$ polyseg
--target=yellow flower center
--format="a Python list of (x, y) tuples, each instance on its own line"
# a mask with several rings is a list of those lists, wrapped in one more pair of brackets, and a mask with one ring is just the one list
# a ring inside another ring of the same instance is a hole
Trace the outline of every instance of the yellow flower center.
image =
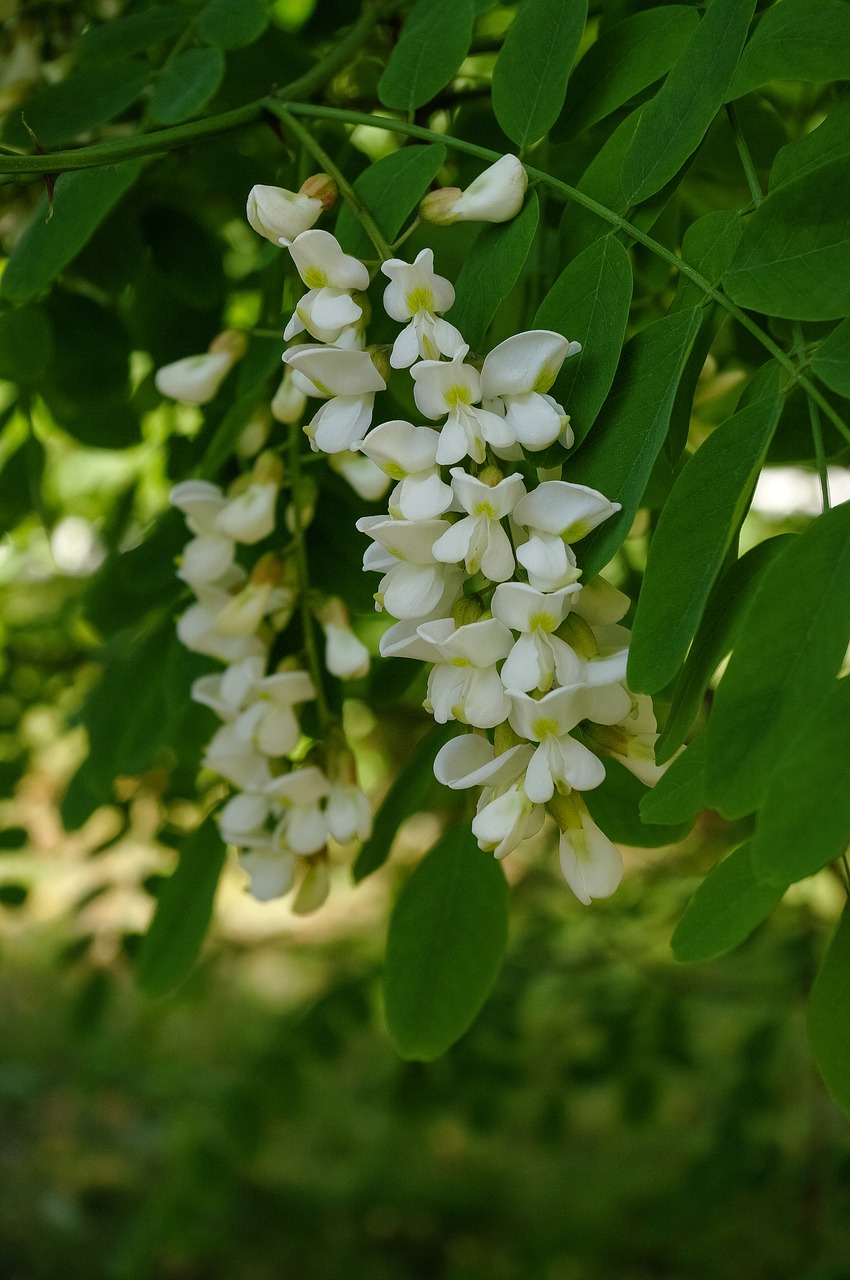
[(532, 389), (535, 393), (543, 394), (547, 393), (553, 384), (557, 376), (557, 371), (550, 368), (544, 368), (539, 373)]
[(531, 630), (540, 630), (549, 633), (554, 632), (557, 624), (554, 616), (545, 612), (541, 612), (530, 617), (529, 621)]
[(405, 295), (405, 302), (411, 314), (415, 314), (420, 311), (434, 311), (434, 299), (432, 291), (426, 287), (422, 286), (418, 286)]
[(471, 396), (468, 386), (461, 384), (456, 384), (448, 388), (445, 393), (445, 399), (447, 404), (451, 407), (455, 407), (459, 404), (471, 405)]
[(557, 736), (558, 732), (558, 728), (557, 723), (554, 719), (546, 717), (541, 717), (533, 722), (532, 729), (537, 739), (542, 740), (549, 736)]
[(321, 289), (329, 286), (329, 282), (328, 277), (325, 271), (318, 267), (314, 266), (310, 266), (306, 270), (303, 276), (303, 280), (306, 286), (310, 289)]

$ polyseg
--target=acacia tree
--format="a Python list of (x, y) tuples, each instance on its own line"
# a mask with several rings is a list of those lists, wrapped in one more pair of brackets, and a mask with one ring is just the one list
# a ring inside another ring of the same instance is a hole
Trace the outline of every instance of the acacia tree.
[[(708, 6), (632, 0), (421, 1), (307, 6), (251, 0), (130, 4), (114, 17), (89, 4), (49, 7), (11, 25), (2, 154), (9, 252), (0, 283), (0, 374), (12, 385), (3, 410), (0, 501), (10, 531), (56, 519), (43, 481), (56, 450), (79, 445), (147, 461), (144, 483), (132, 463), (101, 517), (106, 560), (67, 605), (86, 634), (78, 664), (100, 663), (81, 713), (90, 751), (66, 791), (62, 817), (72, 829), (113, 796), (116, 777), (155, 776), (178, 866), (163, 890), (138, 963), (142, 988), (155, 995), (182, 981), (200, 950), (228, 845), (236, 848), (256, 897), (293, 893), (294, 910), (314, 910), (328, 893), (328, 838), (352, 848), (356, 882), (383, 866), (401, 821), (424, 806), (446, 815), (446, 832), (403, 887), (390, 922), (385, 984), (388, 1027), (404, 1056), (432, 1059), (467, 1029), (496, 979), (507, 938), (508, 893), (500, 859), (551, 826), (567, 883), (583, 902), (615, 892), (623, 868), (617, 844), (659, 848), (681, 838), (707, 808), (722, 816), (724, 855), (695, 894), (672, 940), (679, 960), (705, 960), (743, 942), (794, 882), (828, 867), (846, 878), (850, 683), (841, 678), (850, 629), (850, 506), (830, 507), (828, 459), (842, 459), (850, 439), (843, 402), (850, 389), (850, 226), (846, 215), (850, 110), (833, 81), (850, 77), (850, 7), (842, 0), (713, 0)], [(838, 1102), (848, 1107), (850, 921), (844, 913), (812, 992), (810, 1030), (816, 1061)], [(789, 461), (819, 476), (822, 514), (741, 551), (741, 532), (761, 468)], [(343, 704), (350, 692), (375, 710), (400, 755), (398, 772), (373, 821), (343, 728)], [(200, 817), (194, 832), (174, 820), (189, 799)]]

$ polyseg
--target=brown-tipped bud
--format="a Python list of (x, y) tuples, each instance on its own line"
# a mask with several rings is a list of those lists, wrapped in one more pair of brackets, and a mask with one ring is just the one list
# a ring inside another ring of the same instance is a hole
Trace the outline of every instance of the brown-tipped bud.
[(217, 335), (210, 344), (208, 349), (210, 353), (218, 355), (228, 355), (233, 363), (242, 358), (247, 350), (247, 338), (245, 334), (237, 330), (225, 330)]
[(482, 620), (485, 610), (481, 597), (475, 594), (460, 597), (451, 607), (451, 617), (457, 628)]
[(523, 742), (523, 740), (513, 729), (509, 722), (505, 722), (497, 726), (494, 731), (494, 749), (497, 756), (503, 754), (507, 751)]
[(250, 583), (255, 586), (268, 585), (273, 587), (280, 586), (284, 581), (285, 564), (281, 557), (275, 553), (269, 552), (261, 556), (254, 565), (250, 575)]
[(299, 193), (313, 199), (320, 200), (324, 210), (331, 208), (336, 201), (339, 193), (336, 181), (329, 175), (325, 173), (318, 173), (307, 178), (300, 188)]
[(496, 465), (490, 464), (483, 468), (478, 474), (477, 479), (489, 487), (496, 487), (504, 478), (504, 474)]
[(564, 832), (571, 830), (581, 830), (583, 823), (583, 819), (587, 814), (587, 808), (579, 792), (571, 791), (568, 795), (556, 792), (546, 806), (547, 810), (555, 820), (560, 830)]
[(445, 187), (427, 193), (421, 202), (419, 212), (421, 219), (436, 225), (450, 225), (459, 219), (460, 214), (456, 211), (457, 204), (462, 195), (461, 189), (456, 187)]
[(569, 613), (557, 629), (556, 635), (567, 643), (582, 657), (587, 660), (591, 660), (597, 657), (599, 653), (599, 646), (591, 628), (586, 621), (574, 613)]
[(366, 348), (369, 354), (375, 367), (386, 383), (389, 379), (391, 371), (390, 357), (391, 353), (391, 347), (387, 345), (373, 345)]
[(251, 474), (251, 482), (260, 485), (271, 485), (280, 486), (284, 476), (284, 464), (279, 456), (269, 451), (265, 451), (256, 458)]

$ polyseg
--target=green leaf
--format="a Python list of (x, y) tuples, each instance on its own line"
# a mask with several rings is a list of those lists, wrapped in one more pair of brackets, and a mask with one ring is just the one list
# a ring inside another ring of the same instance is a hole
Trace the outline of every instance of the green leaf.
[(707, 787), (708, 803), (728, 818), (753, 812), (761, 804), (776, 762), (810, 708), (827, 694), (844, 658), (850, 626), (850, 503), (826, 512), (783, 550), (763, 575), (741, 626), (740, 637), (715, 696), (708, 724)]
[(141, 166), (139, 161), (127, 161), (117, 165), (59, 175), (56, 183), (53, 216), (48, 223), (48, 203), (46, 194), (38, 202), (28, 226), (13, 248), (0, 282), (0, 296), (11, 302), (26, 302), (39, 295), (77, 255), (106, 216), (137, 179)]
[(827, 1087), (837, 1103), (850, 1116), (850, 908), (846, 906), (813, 985), (808, 1012), (808, 1035), (814, 1059)]
[(613, 236), (605, 236), (591, 245), (565, 268), (539, 306), (531, 327), (552, 329), (582, 343), (582, 352), (565, 363), (551, 393), (568, 410), (577, 444), (583, 440), (596, 418), (614, 379), (628, 319), (632, 294), (632, 269), (627, 252)]
[(850, 399), (850, 318), (843, 321), (820, 343), (812, 359), (812, 370), (831, 390)]
[(185, 543), (186, 528), (182, 513), (170, 507), (158, 519), (142, 542), (129, 550), (109, 558), (92, 579), (86, 595), (86, 617), (102, 635), (111, 636), (125, 627), (136, 627), (154, 606), (173, 610), (184, 589), (174, 572), (174, 560)]
[(683, 5), (668, 5), (637, 12), (605, 30), (583, 56), (571, 76), (565, 106), (551, 132), (552, 141), (559, 142), (567, 140), (601, 120), (666, 74), (679, 56), (698, 23), (698, 15), (693, 8)]
[(143, 993), (151, 997), (163, 996), (174, 990), (186, 978), (196, 962), (209, 926), (217, 887), (226, 856), (226, 848), (218, 832), (214, 819), (210, 816), (182, 845), (177, 869), (162, 887), (152, 922), (142, 943), (138, 958), (137, 983)]
[(670, 758), (683, 743), (698, 712), (713, 674), (737, 642), (742, 618), (761, 574), (792, 538), (792, 535), (777, 535), (755, 546), (729, 568), (714, 585), (684, 667), (674, 687), (666, 724), (656, 744), (656, 760), (661, 763)]
[(188, 48), (166, 63), (158, 78), (150, 103), (151, 118), (162, 124), (176, 124), (197, 115), (216, 93), (222, 81), (225, 69), (224, 55), (218, 48)]
[(709, 872), (689, 902), (670, 943), (676, 959), (686, 964), (712, 959), (740, 945), (780, 902), (785, 890), (764, 884), (756, 876), (752, 865), (751, 846), (749, 842), (736, 849)]
[(622, 181), (627, 202), (635, 205), (662, 189), (678, 172), (698, 147), (722, 104), (736, 68), (755, 6), (755, 0), (713, 0), (658, 93), (645, 107), (623, 165)]
[[(44, 147), (52, 148), (68, 142), (99, 125), (114, 120), (138, 99), (154, 74), (148, 64), (136, 58), (71, 72), (65, 79), (37, 91), (23, 103), (22, 110), (28, 124)], [(17, 112), (4, 122), (3, 137), (15, 145), (27, 145), (30, 138)]]
[[(414, 210), (445, 162), (446, 148), (442, 143), (429, 145), (410, 145), (388, 155), (369, 166), (358, 176), (353, 186), (387, 240), (392, 241), (396, 238), (409, 214)], [(373, 257), (375, 252), (371, 241), (347, 205), (342, 204), (334, 231), (345, 252), (362, 257)]]
[(47, 317), (41, 308), (34, 306), (25, 306), (21, 308), (0, 313), (0, 378), (22, 384), (38, 382), (44, 374), (51, 359), (53, 348), (52, 330)]
[(352, 869), (353, 880), (358, 883), (385, 864), (400, 826), (413, 814), (426, 807), (429, 795), (436, 784), (433, 774), (434, 759), (438, 751), (457, 729), (455, 724), (444, 726), (435, 725), (419, 742), (397, 775), (375, 815), (372, 835), (363, 843)]
[(757, 373), (750, 387), (752, 399), (710, 435), (682, 469), (662, 510), (652, 539), (633, 626), (628, 668), (629, 685), (635, 692), (656, 693), (672, 680), (681, 665), (701, 619), (709, 594), (745, 513), (782, 408), (778, 365), (772, 360)]
[(617, 760), (605, 758), (605, 779), (601, 785), (582, 794), (592, 818), (610, 839), (617, 843), (640, 848), (659, 847), (675, 843), (686, 835), (692, 825), (690, 821), (676, 825), (647, 823), (641, 818), (640, 803), (648, 793), (646, 786)]
[(769, 883), (784, 885), (811, 875), (842, 855), (850, 842), (850, 788), (847, 784), (850, 761), (850, 678), (837, 681), (776, 763), (767, 787), (753, 845), (753, 862), (758, 875)]
[(0, 468), (0, 529), (7, 533), (20, 521), (38, 509), (38, 501), (46, 458), (44, 446), (30, 431), (22, 444), (5, 460)]
[[(690, 224), (682, 240), (682, 259), (707, 279), (709, 283), (716, 286), (730, 265), (740, 241), (742, 232), (740, 211), (736, 210), (717, 210), (709, 213)], [(672, 309), (677, 310), (689, 308), (706, 302), (706, 294), (702, 288), (682, 274), (679, 279)]]
[(467, 824), (453, 826), (427, 854), (402, 889), (390, 919), (386, 954), (384, 988), (387, 1025), (398, 1051), (405, 1058), (429, 1062), (444, 1053), (471, 1025), (495, 983), (504, 956), (508, 933), (508, 893), (503, 871), (493, 856), (480, 850)]
[(587, 17), (587, 0), (525, 0), (509, 29), (495, 66), (492, 79), (492, 102), (497, 121), (509, 138), (522, 149), (537, 141), (551, 128), (563, 108), (569, 75)]
[(401, 33), (378, 84), (378, 96), (384, 106), (397, 110), (412, 111), (428, 102), (453, 79), (467, 55), (472, 39), (474, 16), (472, 0), (418, 0), (405, 20)]
[(536, 233), (539, 217), (539, 202), (536, 193), (532, 193), (517, 217), (504, 224), (486, 226), (481, 230), (464, 262), (455, 284), (456, 301), (445, 317), (457, 326), (473, 350), (481, 348), (487, 330), (500, 304), (510, 293), (519, 278)]
[(738, 305), (788, 319), (824, 320), (844, 318), (850, 308), (850, 155), (823, 165), (771, 192), (748, 221), (739, 248), (723, 282), (727, 292)]
[(653, 788), (644, 795), (640, 805), (641, 818), (647, 823), (672, 824), (686, 823), (690, 826), (706, 806), (705, 793), (705, 762), (706, 736), (703, 732), (675, 759)]
[(198, 35), (205, 43), (225, 50), (241, 48), (250, 45), (260, 37), (268, 24), (268, 16), (264, 0), (208, 0), (197, 20)]
[(844, 0), (782, 0), (782, 4), (774, 4), (763, 14), (743, 53), (725, 100), (736, 99), (769, 81), (779, 79), (823, 82), (850, 79), (850, 10)]
[(770, 193), (786, 183), (808, 176), (821, 167), (833, 161), (850, 158), (850, 97), (846, 97), (834, 107), (818, 128), (781, 148), (777, 153), (770, 172)]
[(679, 377), (699, 326), (700, 316), (695, 310), (664, 316), (636, 334), (624, 347), (613, 387), (591, 434), (569, 464), (569, 481), (599, 489), (623, 508), (578, 544), (579, 559), (586, 579), (603, 569), (627, 536), (649, 480), (653, 465), (665, 438)]
[(111, 59), (120, 59), (134, 54), (143, 53), (174, 36), (184, 28), (189, 18), (189, 12), (178, 5), (159, 5), (139, 13), (125, 14), (110, 18), (99, 25), (89, 27), (82, 35), (76, 49), (76, 61), (81, 64), (105, 62)]

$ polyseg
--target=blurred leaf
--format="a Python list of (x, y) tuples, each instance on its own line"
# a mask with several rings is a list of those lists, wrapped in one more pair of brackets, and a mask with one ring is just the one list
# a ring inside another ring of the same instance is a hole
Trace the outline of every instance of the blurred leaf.
[(740, 636), (715, 697), (707, 728), (707, 802), (726, 817), (737, 817), (753, 811), (761, 804), (777, 760), (808, 710), (828, 692), (843, 660), (850, 631), (850, 503), (823, 514), (800, 536), (783, 549), (761, 578), (741, 626)]
[(200, 38), (206, 43), (225, 50), (242, 48), (251, 44), (261, 36), (268, 22), (265, 0), (208, 0), (197, 18), (197, 31)]
[[(72, 72), (66, 78), (37, 91), (22, 104), (22, 114), (44, 148), (53, 148), (69, 142), (99, 125), (114, 120), (137, 100), (152, 78), (153, 73), (149, 64), (138, 59), (128, 59)], [(18, 146), (30, 144), (29, 135), (17, 112), (5, 118), (2, 133), (4, 139)]]
[(410, 111), (427, 103), (453, 79), (467, 55), (471, 44), (474, 17), (472, 0), (418, 0), (405, 19), (400, 35), (378, 84), (378, 97), (383, 105), (397, 110)]
[(168, 289), (179, 301), (193, 308), (204, 310), (220, 306), (224, 295), (225, 283), (221, 246), (203, 224), (183, 210), (170, 205), (156, 205), (145, 210), (141, 220), (143, 232), (150, 249), (153, 265), (160, 271)]
[(774, 558), (793, 539), (791, 534), (773, 536), (754, 547), (732, 565), (716, 582), (709, 597), (698, 629), (684, 666), (674, 687), (666, 724), (656, 744), (656, 760), (662, 764), (681, 746), (698, 712), (712, 676), (737, 641), (743, 616), (759, 578)]
[[(366, 168), (354, 182), (354, 188), (375, 219), (386, 239), (392, 241), (396, 238), (409, 214), (415, 209), (446, 159), (446, 147), (442, 143), (429, 145), (410, 145), (383, 157)], [(345, 252), (362, 257), (374, 257), (375, 248), (347, 205), (342, 203), (335, 230), (336, 235)]]
[(808, 1013), (808, 1035), (815, 1062), (832, 1096), (845, 1113), (850, 1115), (850, 909), (846, 906), (815, 980), (811, 995)]
[(845, 319), (818, 346), (812, 359), (812, 370), (830, 389), (845, 397), (850, 398), (850, 319)]
[(150, 112), (153, 119), (162, 124), (176, 124), (197, 115), (215, 94), (221, 83), (225, 69), (225, 58), (218, 48), (189, 48), (168, 61), (158, 77), (150, 103)]
[(745, 48), (725, 100), (734, 100), (772, 80), (828, 81), (850, 79), (850, 8), (840, 0), (782, 0), (781, 4), (773, 4), (762, 16)]
[(21, 308), (0, 312), (0, 378), (25, 385), (36, 382), (43, 376), (52, 356), (53, 340), (50, 324), (43, 310), (36, 306), (25, 306)]
[(740, 945), (781, 901), (785, 888), (768, 885), (758, 879), (753, 868), (751, 842), (747, 842), (735, 850), (709, 872), (692, 897), (674, 933), (671, 944), (676, 959), (686, 964), (712, 959)]
[(646, 793), (640, 803), (640, 815), (645, 822), (663, 824), (686, 823), (691, 824), (706, 806), (705, 793), (705, 758), (706, 736), (703, 732), (675, 759), (653, 788)]
[(74, 258), (88, 241), (100, 223), (136, 180), (141, 170), (140, 161), (126, 161), (120, 164), (84, 171), (60, 174), (56, 182), (53, 217), (47, 223), (48, 203), (46, 193), (38, 202), (26, 230), (14, 246), (0, 281), (0, 296), (12, 302), (26, 302), (39, 295)]
[(594, 487), (621, 504), (623, 509), (578, 544), (578, 557), (586, 579), (605, 567), (627, 536), (649, 480), (652, 467), (664, 441), (679, 377), (699, 326), (700, 315), (696, 310), (666, 315), (635, 335), (624, 347), (612, 390), (591, 433), (569, 465), (570, 481)]
[(471, 1025), (493, 986), (502, 962), (508, 938), (508, 889), (500, 864), (488, 853), (480, 851), (470, 830), (465, 824), (452, 827), (426, 855), (402, 889), (390, 919), (385, 966), (385, 1006), (388, 1028), (399, 1053), (405, 1058), (429, 1062), (444, 1053)]
[(17, 826), (0, 829), (0, 850), (7, 851), (17, 851), (26, 846), (29, 840), (29, 834), (26, 828)]
[(755, 6), (755, 0), (713, 0), (673, 66), (659, 92), (645, 107), (623, 165), (622, 181), (627, 204), (640, 203), (662, 189), (678, 172), (698, 147), (724, 100), (740, 56)]
[(618, 760), (605, 758), (605, 779), (600, 786), (582, 794), (594, 821), (613, 842), (640, 848), (651, 848), (672, 844), (683, 838), (691, 828), (692, 822), (688, 821), (675, 825), (645, 823), (641, 816), (640, 803), (648, 793), (647, 787)]
[(492, 80), (492, 102), (497, 121), (508, 137), (522, 149), (537, 141), (551, 128), (563, 108), (570, 71), (587, 20), (587, 0), (525, 0), (509, 28), (494, 68)]
[(564, 108), (551, 131), (552, 141), (559, 142), (567, 140), (605, 117), (666, 74), (679, 56), (698, 23), (698, 15), (692, 7), (672, 4), (640, 11), (605, 29), (580, 60), (571, 76)]
[(168, 4), (156, 6), (141, 12), (112, 17), (96, 26), (89, 26), (81, 37), (76, 49), (76, 59), (78, 63), (99, 63), (126, 57), (133, 54), (143, 53), (176, 35), (186, 24), (191, 14), (181, 6)]
[(455, 282), (455, 302), (445, 317), (458, 328), (473, 350), (481, 348), (488, 328), (500, 304), (510, 293), (519, 278), (536, 233), (539, 219), (539, 199), (534, 191), (516, 218), (505, 224), (486, 226), (479, 232)]
[(209, 926), (217, 887), (227, 853), (213, 817), (209, 816), (196, 831), (182, 842), (177, 869), (161, 888), (152, 922), (141, 944), (137, 967), (137, 984), (144, 994), (151, 997), (165, 996), (180, 985), (194, 967)]
[(112, 779), (104, 780), (86, 757), (69, 781), (60, 804), (60, 816), (65, 831), (74, 831), (83, 826), (97, 809), (113, 800)]
[(533, 327), (551, 329), (582, 343), (582, 351), (567, 361), (552, 389), (554, 397), (568, 409), (577, 444), (583, 440), (596, 418), (614, 379), (627, 324), (632, 294), (632, 270), (627, 252), (613, 236), (605, 236), (591, 245), (565, 268), (542, 301), (533, 320)]
[(784, 184), (809, 175), (830, 162), (850, 157), (850, 96), (838, 103), (816, 129), (781, 148), (777, 154), (770, 172), (770, 189), (771, 193)]
[(813, 874), (842, 855), (850, 842), (850, 787), (846, 784), (850, 757), (850, 679), (837, 680), (822, 703), (806, 721), (775, 764), (768, 783), (753, 844), (753, 864), (759, 876), (770, 884), (784, 885)]
[(633, 627), (628, 666), (629, 687), (638, 693), (656, 693), (670, 681), (681, 666), (702, 616), (712, 587), (747, 508), (782, 407), (778, 364), (771, 360), (757, 373), (747, 390), (752, 392), (746, 403), (710, 435), (682, 469), (662, 510), (651, 543)]
[(6, 534), (21, 520), (38, 508), (38, 500), (46, 459), (44, 446), (30, 431), (25, 440), (5, 461), (0, 469), (0, 528)]

